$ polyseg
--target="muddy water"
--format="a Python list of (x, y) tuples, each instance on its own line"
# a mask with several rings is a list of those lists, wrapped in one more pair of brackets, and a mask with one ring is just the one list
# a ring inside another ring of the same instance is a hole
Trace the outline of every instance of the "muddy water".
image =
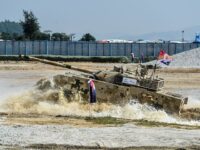
[(180, 89), (176, 90), (176, 93), (178, 93), (188, 97), (188, 103), (186, 107), (187, 108), (200, 108), (200, 89)]
[[(194, 146), (200, 146), (200, 142), (199, 130), (183, 130), (167, 128), (146, 128), (128, 124), (120, 127), (81, 127), (77, 128), (70, 125), (27, 125), (23, 123), (13, 124), (9, 124), (5, 122), (6, 118), (1, 116), (0, 125), (0, 145), (7, 145), (28, 146), (32, 144), (54, 144), (86, 146), (118, 147), (145, 146), (177, 147)], [(34, 88), (35, 83), (41, 78), (46, 77), (51, 78), (54, 74), (64, 73), (64, 71), (46, 71), (42, 72), (38, 71), (0, 71), (0, 88), (1, 92), (0, 99), (1, 104), (0, 106), (0, 110), (15, 113), (21, 113), (28, 114), (32, 113), (41, 115), (41, 114), (57, 116), (58, 115), (87, 116), (91, 115), (96, 117), (101, 116), (108, 116), (131, 119), (143, 119), (151, 121), (184, 124), (198, 126), (200, 125), (200, 121), (193, 121), (181, 120), (168, 115), (164, 111), (160, 110), (159, 111), (151, 107), (144, 105), (140, 105), (133, 100), (124, 107), (104, 104), (91, 106), (86, 104), (74, 103), (66, 103), (65, 99), (61, 97), (57, 103), (48, 100), (48, 94), (41, 93)], [(190, 100), (197, 102), (199, 102), (199, 89), (194, 89), (190, 90), (183, 89), (176, 92), (190, 96)], [(49, 91), (50, 94), (53, 91)]]

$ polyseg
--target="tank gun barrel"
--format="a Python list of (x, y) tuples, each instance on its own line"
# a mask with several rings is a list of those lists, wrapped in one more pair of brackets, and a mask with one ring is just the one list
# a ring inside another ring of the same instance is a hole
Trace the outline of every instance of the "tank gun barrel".
[(68, 64), (64, 64), (57, 62), (52, 61), (44, 59), (36, 58), (38, 57), (29, 56), (29, 59), (35, 61), (37, 61), (43, 63), (52, 65), (60, 67), (69, 69), (79, 71), (86, 73), (92, 74), (95, 73), (89, 70), (83, 69), (73, 66), (72, 66)]

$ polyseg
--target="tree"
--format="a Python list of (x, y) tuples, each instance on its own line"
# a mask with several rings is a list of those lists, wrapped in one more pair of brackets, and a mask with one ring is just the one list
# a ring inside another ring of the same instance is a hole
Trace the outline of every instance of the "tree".
[(25, 37), (22, 35), (15, 33), (11, 34), (13, 33), (10, 33), (2, 32), (0, 36), (0, 39), (7, 40), (18, 40), (16, 41), (21, 40), (25, 40)]
[(49, 37), (50, 35), (46, 33), (42, 32), (38, 32), (36, 35), (36, 39), (39, 40), (49, 40)]
[(40, 27), (38, 21), (38, 20), (34, 15), (32, 11), (28, 12), (28, 11), (23, 10), (24, 17), (24, 21), (20, 21), (21, 25), (22, 25), (24, 34), (27, 39), (34, 40), (36, 37), (38, 32), (40, 32)]
[(81, 41), (96, 41), (95, 37), (90, 34), (91, 33), (88, 33), (84, 34), (80, 40)]
[(15, 34), (22, 35), (23, 33), (23, 29), (20, 23), (12, 21), (6, 20), (5, 21), (1, 21), (0, 24), (0, 32), (3, 33), (3, 32), (6, 33), (12, 34), (17, 33)]
[(4, 40), (11, 40), (12, 39), (12, 35), (10, 33), (2, 32), (1, 34), (1, 38)]
[(51, 39), (57, 41), (69, 41), (70, 37), (69, 39), (69, 36), (64, 33), (53, 33)]

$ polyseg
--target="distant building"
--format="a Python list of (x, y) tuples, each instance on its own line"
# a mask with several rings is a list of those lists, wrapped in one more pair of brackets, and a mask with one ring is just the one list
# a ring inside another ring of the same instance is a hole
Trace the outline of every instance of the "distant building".
[(165, 41), (158, 39), (160, 40), (139, 40), (135, 42), (137, 43), (165, 43)]
[(100, 43), (132, 43), (134, 42), (129, 40), (115, 39), (105, 39), (107, 40), (103, 40), (97, 41)]
[(184, 43), (189, 43), (186, 41), (168, 41), (171, 43), (175, 43), (179, 44)]

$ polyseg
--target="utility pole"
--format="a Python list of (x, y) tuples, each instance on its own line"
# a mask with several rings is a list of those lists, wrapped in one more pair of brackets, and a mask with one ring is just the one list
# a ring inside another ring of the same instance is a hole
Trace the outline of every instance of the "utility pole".
[(52, 31), (50, 30), (45, 30), (44, 33), (49, 34), (49, 41), (51, 41), (51, 35)]
[(75, 33), (73, 33), (69, 35), (70, 37), (70, 41), (74, 41), (73, 40), (75, 37)]
[[(47, 39), (46, 42), (46, 55), (49, 55), (49, 43)], [(51, 41), (51, 35), (52, 31), (50, 30), (45, 30), (44, 33), (49, 34), (49, 41)]]

